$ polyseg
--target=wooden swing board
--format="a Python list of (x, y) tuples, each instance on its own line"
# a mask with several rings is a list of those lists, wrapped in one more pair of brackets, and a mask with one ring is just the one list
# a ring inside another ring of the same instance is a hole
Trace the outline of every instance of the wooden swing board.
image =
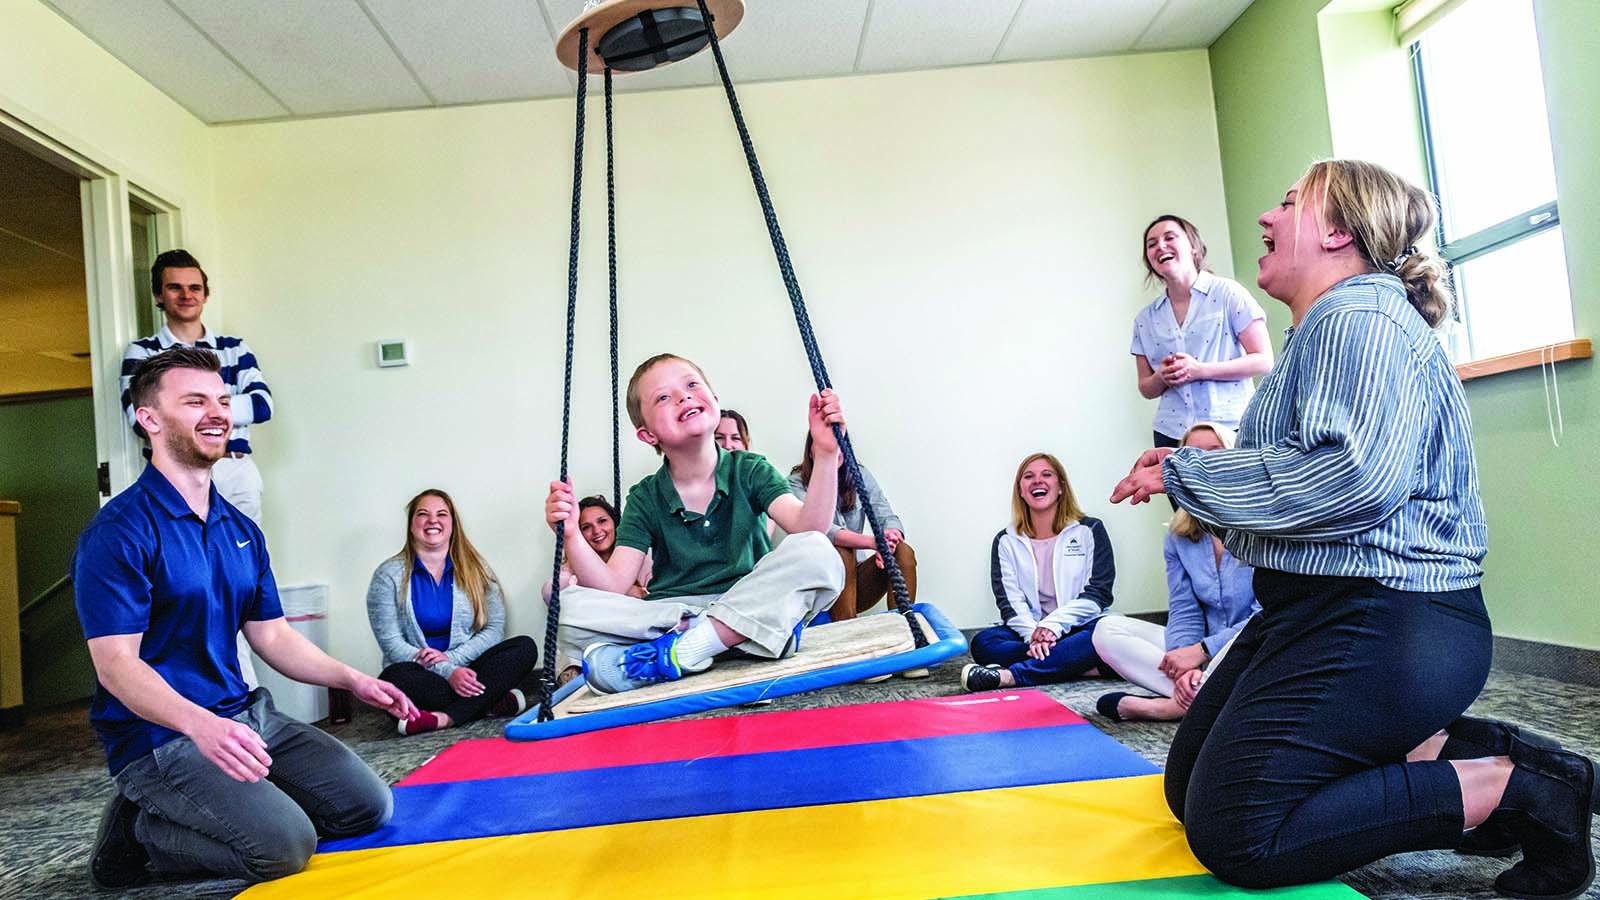
[(516, 740), (541, 739), (643, 722), (774, 698), (937, 664), (967, 651), (966, 639), (935, 606), (921, 602), (912, 607), (930, 644), (916, 649), (908, 625), (899, 613), (882, 613), (805, 629), (799, 653), (781, 660), (749, 659), (722, 661), (707, 672), (619, 694), (595, 694), (579, 677), (555, 696), (555, 719), (539, 723), (537, 706), (506, 725), (506, 738)]

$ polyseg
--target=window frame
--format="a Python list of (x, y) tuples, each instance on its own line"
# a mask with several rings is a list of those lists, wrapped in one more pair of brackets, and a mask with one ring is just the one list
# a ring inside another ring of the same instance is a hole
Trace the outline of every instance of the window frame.
[[(1465, 334), (1469, 358), (1458, 363), (1465, 364), (1484, 360), (1476, 351), (1470, 312), (1470, 298), (1463, 296), (1457, 276), (1457, 266), (1510, 246), (1559, 226), (1561, 222), (1558, 201), (1554, 199), (1499, 222), (1447, 241), (1444, 210), (1447, 202), (1446, 192), (1442, 190), (1423, 58), (1425, 35), (1420, 35), (1411, 45), (1409, 54), (1417, 99), (1422, 148), (1429, 185), (1439, 207), (1434, 229), (1439, 256), (1445, 261), (1456, 291), (1456, 300), (1451, 317), (1460, 324)], [(1569, 283), (1567, 302), (1570, 308), (1572, 301)]]

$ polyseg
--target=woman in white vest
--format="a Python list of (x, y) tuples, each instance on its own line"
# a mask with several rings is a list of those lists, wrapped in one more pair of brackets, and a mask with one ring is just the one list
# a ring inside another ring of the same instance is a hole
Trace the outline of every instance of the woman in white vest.
[(991, 582), (1002, 622), (975, 635), (970, 650), (976, 663), (964, 667), (961, 684), (970, 691), (1062, 682), (1088, 673), (1102, 664), (1093, 647), (1094, 628), (1111, 603), (1115, 569), (1111, 542), (1100, 520), (1084, 515), (1073, 494), (1065, 470), (1054, 456), (1039, 451), (1024, 459), (1013, 482), (1011, 523), (997, 534), (991, 546)]

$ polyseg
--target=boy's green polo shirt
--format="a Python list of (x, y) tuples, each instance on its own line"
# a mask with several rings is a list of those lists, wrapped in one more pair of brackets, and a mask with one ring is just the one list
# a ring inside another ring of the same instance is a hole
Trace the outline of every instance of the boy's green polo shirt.
[(724, 593), (740, 578), (749, 573), (770, 548), (765, 526), (765, 512), (774, 499), (789, 493), (786, 480), (763, 456), (745, 451), (719, 451), (714, 476), (717, 488), (704, 515), (685, 510), (666, 464), (631, 488), (616, 533), (616, 543), (652, 554), (654, 574), (648, 589), (650, 600)]

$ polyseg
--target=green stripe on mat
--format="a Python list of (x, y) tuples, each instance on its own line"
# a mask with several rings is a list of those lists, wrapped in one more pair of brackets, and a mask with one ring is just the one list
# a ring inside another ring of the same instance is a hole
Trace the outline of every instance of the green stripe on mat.
[(1230, 886), (1209, 875), (1197, 875), (1171, 878), (1071, 886), (966, 896), (958, 900), (1073, 900), (1164, 900), (1168, 898), (1227, 898), (1270, 897), (1276, 900), (1348, 900), (1365, 896), (1340, 882), (1327, 882), (1268, 890), (1251, 890)]

